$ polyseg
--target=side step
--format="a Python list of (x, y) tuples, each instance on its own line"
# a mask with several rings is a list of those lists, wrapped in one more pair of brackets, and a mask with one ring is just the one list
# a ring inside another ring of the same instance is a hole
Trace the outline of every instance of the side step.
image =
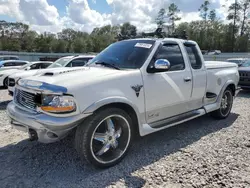
[(218, 96), (214, 93), (208, 92), (206, 94), (206, 98), (210, 99), (215, 98)]
[(155, 122), (149, 125), (151, 127), (155, 129), (162, 128), (162, 127), (166, 127), (166, 128), (174, 125), (182, 123), (195, 118), (205, 114), (206, 113), (204, 109), (200, 109), (192, 111), (182, 114), (169, 118)]

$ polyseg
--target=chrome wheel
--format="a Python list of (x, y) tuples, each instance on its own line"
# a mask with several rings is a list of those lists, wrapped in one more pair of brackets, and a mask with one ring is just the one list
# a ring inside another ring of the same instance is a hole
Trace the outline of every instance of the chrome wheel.
[(228, 90), (227, 89), (224, 93), (222, 98), (220, 110), (222, 115), (225, 116), (226, 116), (230, 113), (232, 106), (233, 98), (232, 93)]
[(102, 120), (98, 125), (93, 132), (91, 139), (90, 146), (91, 152), (93, 156), (98, 162), (103, 164), (110, 163), (117, 160), (118, 159), (122, 156), (127, 149), (128, 146), (131, 138), (131, 133), (129, 124), (127, 120), (123, 116), (119, 115), (111, 115)]

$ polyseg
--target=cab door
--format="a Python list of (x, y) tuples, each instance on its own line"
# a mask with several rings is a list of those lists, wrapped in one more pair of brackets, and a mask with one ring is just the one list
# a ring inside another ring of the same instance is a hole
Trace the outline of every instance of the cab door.
[(155, 61), (159, 59), (164, 59), (170, 61), (170, 69), (165, 72), (159, 72), (149, 73), (149, 71), (143, 73), (144, 86), (145, 92), (145, 99), (146, 117), (147, 123), (152, 123), (158, 121), (181, 114), (190, 111), (188, 104), (191, 99), (192, 91), (192, 85), (193, 83), (192, 74), (187, 58), (183, 56), (183, 52), (185, 52), (185, 49), (181, 47), (178, 43), (174, 42), (169, 42), (161, 45), (149, 64), (149, 67), (153, 66)]

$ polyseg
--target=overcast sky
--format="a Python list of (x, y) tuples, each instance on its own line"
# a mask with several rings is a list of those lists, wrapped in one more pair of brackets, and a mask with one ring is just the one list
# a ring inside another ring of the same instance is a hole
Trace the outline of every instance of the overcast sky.
[[(110, 24), (120, 24), (128, 21), (137, 26), (139, 30), (149, 30), (156, 27), (154, 23), (154, 20), (160, 8), (166, 7), (172, 2), (176, 3), (181, 11), (182, 18), (181, 22), (186, 21), (200, 20), (198, 10), (200, 6), (205, 0), (177, 0), (173, 1), (169, 0), (0, 0), (0, 20), (13, 21), (20, 21), (30, 25), (31, 29), (41, 32), (48, 31), (53, 32), (57, 32), (64, 28), (70, 28), (90, 32), (94, 27), (98, 27)], [(227, 6), (234, 0), (228, 0), (227, 4), (225, 0), (210, 0), (212, 8), (216, 9), (217, 13), (223, 21), (227, 13)], [(222, 6), (226, 4), (226, 8)]]

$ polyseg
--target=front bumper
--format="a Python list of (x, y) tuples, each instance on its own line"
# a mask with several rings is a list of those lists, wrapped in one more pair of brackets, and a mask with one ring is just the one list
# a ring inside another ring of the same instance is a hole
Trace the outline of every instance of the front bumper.
[(37, 136), (38, 141), (44, 143), (50, 143), (55, 142), (63, 138), (74, 128), (81, 123), (82, 120), (92, 114), (81, 114), (73, 116), (67, 117), (56, 117), (41, 113), (26, 111), (25, 110), (21, 108), (12, 101), (12, 102), (8, 104), (7, 109), (7, 113), (10, 118), (12, 126), (17, 129), (19, 130), (33, 132), (35, 131)]

